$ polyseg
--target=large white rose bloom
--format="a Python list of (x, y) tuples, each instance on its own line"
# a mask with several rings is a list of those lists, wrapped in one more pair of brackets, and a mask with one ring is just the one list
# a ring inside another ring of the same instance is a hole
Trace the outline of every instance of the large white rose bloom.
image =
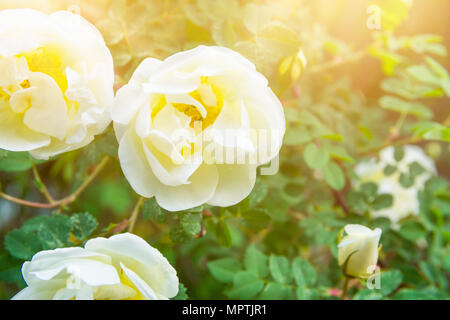
[[(394, 147), (387, 147), (380, 152), (378, 160), (373, 158), (356, 166), (355, 171), (361, 182), (372, 182), (378, 184), (378, 193), (390, 193), (393, 197), (393, 203), (391, 207), (378, 210), (372, 210), (370, 213), (373, 218), (382, 217), (389, 218), (396, 227), (399, 221), (411, 215), (419, 215), (419, 205), (418, 192), (423, 189), (425, 183), (431, 176), (436, 174), (436, 168), (432, 159), (428, 157), (420, 147), (409, 145), (404, 145), (404, 157), (398, 163), (394, 157)], [(399, 182), (399, 178), (402, 173), (408, 174), (410, 166), (414, 162), (418, 163), (426, 171), (415, 177), (414, 184), (408, 188), (403, 187)], [(383, 170), (389, 165), (393, 166), (398, 169), (392, 175), (386, 175)]]
[(28, 286), (12, 298), (18, 300), (66, 300), (70, 299), (83, 300), (122, 300), (126, 299), (135, 300), (158, 300), (172, 298), (178, 293), (178, 278), (174, 269), (158, 250), (152, 247), (140, 237), (129, 233), (124, 233), (107, 238), (97, 238), (87, 241), (84, 248), (76, 247), (42, 251), (35, 254), (31, 260), (24, 263), (22, 270), (23, 277)]
[(278, 155), (285, 130), (285, 120), (282, 106), (279, 100), (268, 86), (268, 82), (264, 76), (257, 72), (254, 65), (241, 55), (227, 48), (200, 46), (194, 49), (176, 54), (163, 61), (150, 58), (143, 61), (133, 75), (129, 83), (118, 91), (112, 113), (112, 117), (119, 142), (119, 158), (123, 172), (134, 190), (143, 197), (155, 197), (160, 206), (170, 211), (184, 210), (206, 203), (217, 206), (231, 206), (243, 200), (251, 191), (254, 186), (257, 166), (267, 163)]
[(365, 278), (371, 275), (375, 271), (378, 258), (379, 243), (382, 231), (381, 229), (377, 228), (373, 230), (361, 225), (346, 225), (344, 229), (346, 234), (340, 241), (338, 244), (338, 264), (344, 268), (343, 272), (348, 276)]
[(34, 157), (42, 159), (85, 146), (92, 141), (95, 135), (103, 132), (110, 122), (109, 108), (113, 101), (114, 70), (112, 57), (101, 35), (96, 28), (80, 16), (63, 10), (49, 15), (30, 9), (0, 10), (0, 148), (12, 151), (29, 151)]

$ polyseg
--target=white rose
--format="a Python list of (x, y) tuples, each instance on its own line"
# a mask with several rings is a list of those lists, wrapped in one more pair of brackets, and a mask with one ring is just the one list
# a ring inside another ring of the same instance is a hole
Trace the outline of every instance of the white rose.
[(241, 55), (227, 48), (200, 46), (194, 49), (176, 54), (162, 61), (151, 58), (144, 60), (134, 73), (129, 83), (118, 91), (112, 113), (112, 117), (119, 142), (119, 158), (123, 172), (134, 190), (143, 197), (155, 197), (160, 206), (170, 211), (184, 210), (206, 203), (216, 206), (230, 206), (240, 202), (249, 194), (254, 186), (257, 166), (267, 163), (278, 155), (285, 130), (285, 119), (281, 103), (269, 87), (266, 78), (255, 70), (255, 66)]
[(381, 229), (377, 228), (373, 230), (361, 225), (346, 225), (344, 229), (347, 235), (340, 240), (338, 244), (338, 262), (340, 266), (345, 267), (344, 273), (349, 276), (362, 278), (370, 276), (375, 270), (378, 258), (379, 241), (382, 233)]
[(22, 268), (22, 275), (28, 286), (12, 298), (18, 300), (47, 300), (51, 299), (102, 300), (116, 300), (129, 299), (133, 300), (160, 299), (166, 299), (174, 297), (178, 291), (178, 278), (174, 269), (158, 250), (152, 247), (145, 241), (136, 235), (125, 233), (106, 238), (97, 238), (87, 241), (84, 248), (76, 247), (42, 251), (34, 255), (31, 261), (25, 262)]
[(29, 151), (35, 157), (41, 159), (85, 146), (93, 140), (94, 136), (104, 131), (110, 122), (109, 107), (113, 101), (114, 70), (112, 57), (100, 33), (88, 22), (80, 16), (63, 10), (49, 15), (30, 9), (0, 10), (0, 148), (12, 151)]
[[(379, 160), (373, 158), (356, 166), (355, 171), (361, 182), (372, 182), (378, 184), (378, 193), (390, 193), (393, 197), (393, 203), (391, 207), (379, 210), (372, 210), (370, 213), (373, 218), (380, 217), (384, 217), (388, 218), (393, 222), (394, 226), (398, 226), (399, 221), (411, 215), (419, 215), (419, 205), (418, 192), (423, 189), (424, 184), (432, 175), (436, 174), (436, 168), (432, 159), (427, 156), (419, 146), (404, 145), (404, 156), (398, 163), (394, 157), (394, 147), (388, 147), (380, 151)], [(403, 187), (399, 182), (399, 178), (402, 173), (408, 174), (410, 165), (416, 161), (425, 171), (421, 174), (415, 177), (414, 184), (408, 188)], [(395, 172), (388, 176), (384, 174), (384, 170), (388, 164), (397, 168)]]

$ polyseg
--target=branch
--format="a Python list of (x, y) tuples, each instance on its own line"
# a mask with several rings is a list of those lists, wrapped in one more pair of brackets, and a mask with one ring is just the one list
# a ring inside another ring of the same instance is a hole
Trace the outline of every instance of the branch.
[[(53, 200), (44, 185), (43, 185), (47, 193), (46, 197), (49, 201), (49, 203), (42, 203), (29, 201), (14, 197), (0, 191), (0, 197), (6, 200), (22, 205), (30, 207), (38, 208), (42, 208), (49, 209), (67, 205), (75, 201), (77, 198), (88, 186), (99, 174), (105, 166), (109, 159), (106, 155), (95, 168), (91, 174), (83, 183), (77, 190), (70, 195), (60, 200)], [(47, 196), (51, 198), (47, 198)]]
[(128, 232), (132, 232), (134, 228), (136, 221), (140, 211), (140, 209), (146, 199), (140, 196), (131, 214), (129, 221)]

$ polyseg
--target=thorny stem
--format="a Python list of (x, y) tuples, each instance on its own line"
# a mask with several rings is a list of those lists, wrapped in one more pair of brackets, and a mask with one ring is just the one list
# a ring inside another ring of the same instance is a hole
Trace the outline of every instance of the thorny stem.
[[(53, 200), (47, 189), (40, 179), (43, 191), (44, 195), (49, 201), (49, 203), (42, 203), (29, 201), (14, 197), (0, 191), (0, 196), (6, 200), (22, 205), (30, 207), (39, 208), (49, 209), (67, 205), (71, 203), (77, 199), (77, 198), (89, 185), (99, 174), (105, 166), (109, 159), (106, 155), (95, 168), (93, 172), (90, 175), (82, 184), (77, 190), (68, 196), (60, 200)], [(37, 170), (33, 170), (36, 178)]]
[(140, 211), (141, 207), (143, 204), (146, 198), (140, 197), (135, 206), (130, 216), (128, 230), (130, 233), (133, 231), (136, 221)]

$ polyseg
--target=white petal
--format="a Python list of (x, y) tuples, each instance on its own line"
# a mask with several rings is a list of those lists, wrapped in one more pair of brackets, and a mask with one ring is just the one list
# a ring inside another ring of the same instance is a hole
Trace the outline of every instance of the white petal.
[(120, 140), (118, 154), (122, 171), (135, 192), (144, 197), (149, 198), (153, 196), (157, 187), (158, 181), (154, 175), (150, 166), (146, 160), (146, 156), (143, 150), (142, 142), (131, 127), (129, 128)]
[(18, 85), (22, 83), (27, 77), (29, 72), (27, 63), (24, 57), (19, 58), (11, 57), (7, 57), (5, 58), (0, 58), (0, 87), (6, 87), (10, 85)]
[(217, 165), (219, 176), (219, 181), (213, 197), (207, 203), (211, 205), (225, 207), (235, 205), (247, 197), (250, 193), (254, 186), (256, 178), (256, 166), (252, 165)]
[(135, 272), (128, 268), (122, 263), (120, 263), (120, 265), (125, 274), (128, 278), (131, 281), (141, 294), (149, 300), (158, 300), (158, 298), (154, 291), (150, 288), (148, 284), (139, 277)]
[(59, 289), (65, 285), (65, 282), (61, 280), (50, 280), (52, 281), (39, 282), (41, 283), (31, 286), (27, 287), (23, 289), (10, 299), (12, 300), (51, 300)]
[(171, 186), (176, 186), (190, 184), (188, 181), (189, 177), (198, 169), (202, 161), (200, 153), (195, 157), (191, 157), (191, 160), (181, 164), (177, 165), (168, 157), (160, 152), (157, 151), (155, 147), (147, 145), (143, 143), (143, 149), (147, 160), (154, 174), (164, 185)]
[(49, 137), (33, 130), (24, 125), (21, 115), (13, 112), (9, 106), (2, 108), (0, 102), (0, 148), (11, 151), (28, 151), (48, 145), (51, 141)]
[(361, 235), (365, 234), (369, 234), (373, 231), (371, 229), (365, 226), (353, 224), (350, 224), (345, 226), (345, 231), (348, 235), (352, 235), (361, 234)]
[(124, 86), (117, 91), (114, 103), (111, 109), (111, 116), (114, 121), (123, 124), (127, 124), (134, 118), (140, 107), (145, 103), (149, 101), (149, 97), (147, 94), (143, 93), (140, 87), (130, 84)]
[(118, 265), (122, 263), (135, 273), (158, 295), (162, 295), (170, 298), (176, 295), (178, 291), (178, 280), (175, 269), (169, 263), (165, 257), (156, 249), (152, 247), (145, 241), (141, 238), (135, 235), (128, 233), (111, 236), (109, 239), (103, 238), (97, 238), (89, 240), (84, 247), (88, 250), (106, 254), (112, 257), (114, 263)]
[(155, 196), (157, 201), (160, 206), (169, 211), (177, 211), (190, 209), (205, 203), (214, 195), (218, 182), (218, 173), (215, 165), (210, 165), (202, 164), (194, 174), (189, 178), (190, 184), (172, 187), (164, 185), (160, 185), (157, 190)]
[(37, 72), (32, 72), (29, 77), (30, 86), (37, 89), (29, 96), (31, 99), (31, 108), (26, 111), (24, 118), (24, 123), (30, 128), (34, 130), (57, 138), (61, 140), (65, 137), (67, 130), (68, 123), (67, 112), (67, 108), (62, 94), (56, 82), (50, 76)]

